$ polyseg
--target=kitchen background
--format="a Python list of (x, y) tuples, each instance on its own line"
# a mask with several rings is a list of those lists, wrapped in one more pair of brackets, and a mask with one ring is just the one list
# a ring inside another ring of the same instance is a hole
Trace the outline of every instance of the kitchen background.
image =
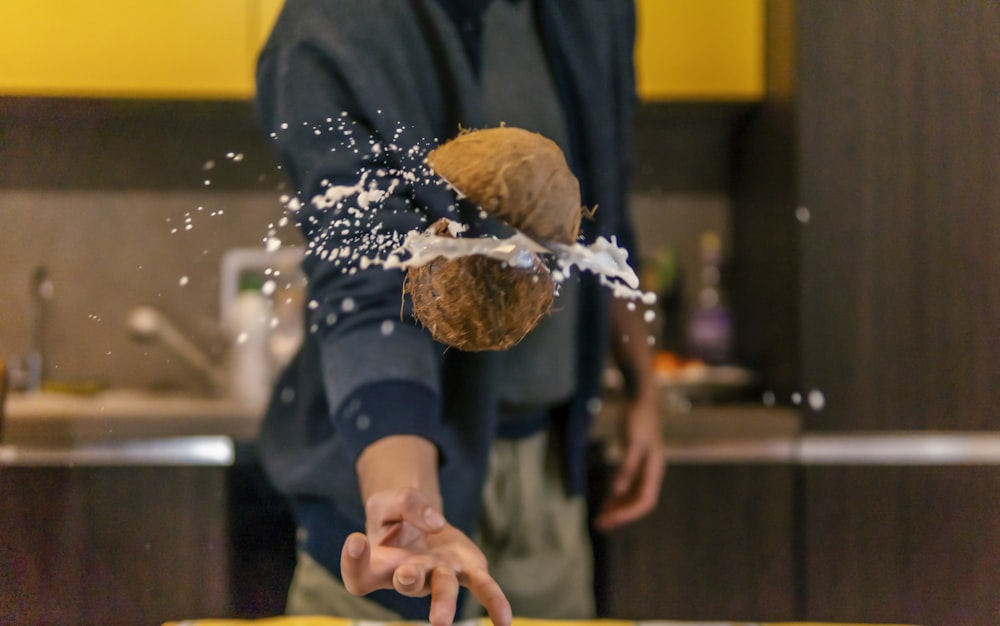
[[(130, 315), (139, 305), (153, 305), (218, 357), (226, 341), (220, 318), (220, 279), (223, 254), (234, 248), (265, 248), (265, 238), (276, 237), (287, 247), (302, 243), (295, 228), (282, 222), (284, 181), (248, 103), (162, 102), (80, 99), (0, 99), (0, 156), (6, 165), (0, 175), (0, 208), (2, 212), (0, 293), (6, 305), (0, 330), (0, 351), (15, 367), (32, 350), (39, 307), (44, 307), (43, 348), (48, 384), (168, 389), (205, 392), (204, 378), (162, 346), (135, 341), (128, 329)], [(698, 268), (698, 237), (704, 229), (728, 236), (729, 178), (725, 156), (733, 119), (742, 107), (717, 105), (706, 110), (650, 110), (643, 122), (634, 206), (641, 246), (652, 253), (665, 245), (678, 253), (692, 273)], [(42, 303), (35, 287), (37, 268), (46, 268), (53, 289)], [(694, 300), (698, 283), (692, 274), (686, 299)]]
[[(1000, 499), (1000, 385), (1000, 116), (1000, 4), (975, 0), (843, 0), (647, 0), (640, 2), (642, 104), (637, 121), (633, 208), (649, 265), (666, 246), (684, 269), (683, 301), (688, 312), (697, 304), (701, 235), (711, 229), (722, 241), (724, 287), (734, 316), (733, 362), (754, 372), (757, 381), (737, 403), (704, 403), (665, 417), (670, 467), (657, 514), (598, 542), (603, 613), (633, 619), (817, 619), (977, 626), (1000, 622)], [(282, 180), (248, 103), (251, 59), (280, 0), (161, 3), (150, 9), (110, 0), (60, 23), (44, 19), (47, 41), (33, 41), (29, 24), (61, 3), (46, 0), (0, 20), (0, 57), (63, 64), (38, 61), (56, 40), (111, 82), (102, 93), (82, 87), (73, 72), (57, 74), (70, 93), (41, 87), (22, 63), (0, 66), (0, 357), (16, 360), (30, 352), (39, 303), (32, 283), (38, 267), (46, 267), (53, 289), (44, 311), (44, 345), (50, 383), (86, 391), (93, 385), (205, 395), (204, 381), (163, 348), (131, 339), (128, 314), (139, 305), (153, 304), (207, 352), (219, 358), (227, 345), (220, 331), (220, 262), (228, 249), (261, 248), (269, 234), (294, 243), (297, 235), (280, 225)], [(106, 624), (213, 615), (260, 615), (275, 611), (292, 531), (243, 446), (231, 467), (41, 467), (21, 462), (16, 438), (0, 444), (0, 602), (19, 624), (73, 614)], [(125, 14), (146, 25), (124, 63), (107, 63), (112, 19)], [(28, 426), (15, 411), (24, 398), (11, 398), (7, 434)], [(114, 77), (149, 66), (130, 87)], [(36, 601), (33, 597), (64, 598), (61, 607)]]

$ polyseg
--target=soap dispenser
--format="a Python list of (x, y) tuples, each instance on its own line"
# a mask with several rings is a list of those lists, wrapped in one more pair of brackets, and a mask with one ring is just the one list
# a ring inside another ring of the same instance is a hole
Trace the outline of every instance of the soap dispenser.
[(256, 411), (262, 410), (269, 399), (273, 380), (273, 369), (269, 343), (270, 323), (270, 303), (261, 288), (264, 281), (253, 275), (241, 276), (240, 287), (228, 323), (231, 345), (230, 353), (231, 395), (247, 408)]

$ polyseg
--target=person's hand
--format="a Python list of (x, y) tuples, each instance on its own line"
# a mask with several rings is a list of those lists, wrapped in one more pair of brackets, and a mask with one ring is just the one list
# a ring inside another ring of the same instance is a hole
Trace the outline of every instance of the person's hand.
[(659, 407), (656, 402), (639, 402), (629, 405), (623, 425), (622, 437), (624, 446), (624, 456), (612, 479), (611, 490), (594, 522), (600, 531), (609, 531), (634, 521), (652, 511), (657, 505), (666, 465), (664, 454)]
[(404, 595), (414, 597), (431, 595), (430, 622), (433, 626), (448, 626), (453, 623), (460, 585), (465, 586), (487, 611), (494, 626), (509, 626), (512, 618), (510, 605), (496, 581), (489, 575), (487, 560), (477, 546), (462, 532), (447, 522), (429, 498), (416, 489), (381, 490), (366, 500), (366, 533), (353, 533), (346, 540), (342, 551), (341, 568), (345, 586), (350, 593), (363, 595), (378, 589), (394, 589)]

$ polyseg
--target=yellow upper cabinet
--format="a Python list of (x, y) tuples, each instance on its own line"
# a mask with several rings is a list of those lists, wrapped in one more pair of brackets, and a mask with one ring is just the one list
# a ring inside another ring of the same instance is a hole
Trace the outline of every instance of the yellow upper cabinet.
[(0, 93), (11, 95), (177, 98), (245, 98), (252, 94), (255, 57), (260, 41), (259, 30), (266, 0), (3, 0), (0, 4)]
[(635, 57), (637, 86), (641, 99), (648, 101), (754, 100), (763, 97), (765, 84), (764, 67), (764, 0), (637, 0), (638, 28)]
[[(253, 72), (257, 53), (281, 8), (282, 0), (0, 0), (0, 95), (244, 99), (253, 96)], [(763, 94), (763, 0), (637, 0), (639, 24), (636, 57), (638, 89), (643, 100), (697, 100), (756, 99)]]

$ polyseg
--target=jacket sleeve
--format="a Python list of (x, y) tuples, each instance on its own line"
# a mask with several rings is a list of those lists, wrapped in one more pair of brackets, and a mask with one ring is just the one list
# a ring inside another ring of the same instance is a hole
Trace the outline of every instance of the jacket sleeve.
[(333, 425), (353, 459), (370, 443), (389, 434), (416, 434), (440, 445), (440, 347), (414, 321), (402, 294), (403, 272), (370, 264), (372, 260), (384, 258), (410, 230), (427, 225), (427, 210), (414, 199), (412, 172), (419, 167), (418, 152), (395, 148), (405, 140), (379, 132), (381, 111), (366, 107), (338, 58), (316, 42), (295, 41), (267, 46), (258, 60), (258, 107), (262, 125), (275, 145), (283, 170), (295, 188), (296, 196), (290, 203), (289, 215), (297, 222), (307, 244), (303, 266), (309, 282), (307, 332), (319, 348), (323, 382)]

